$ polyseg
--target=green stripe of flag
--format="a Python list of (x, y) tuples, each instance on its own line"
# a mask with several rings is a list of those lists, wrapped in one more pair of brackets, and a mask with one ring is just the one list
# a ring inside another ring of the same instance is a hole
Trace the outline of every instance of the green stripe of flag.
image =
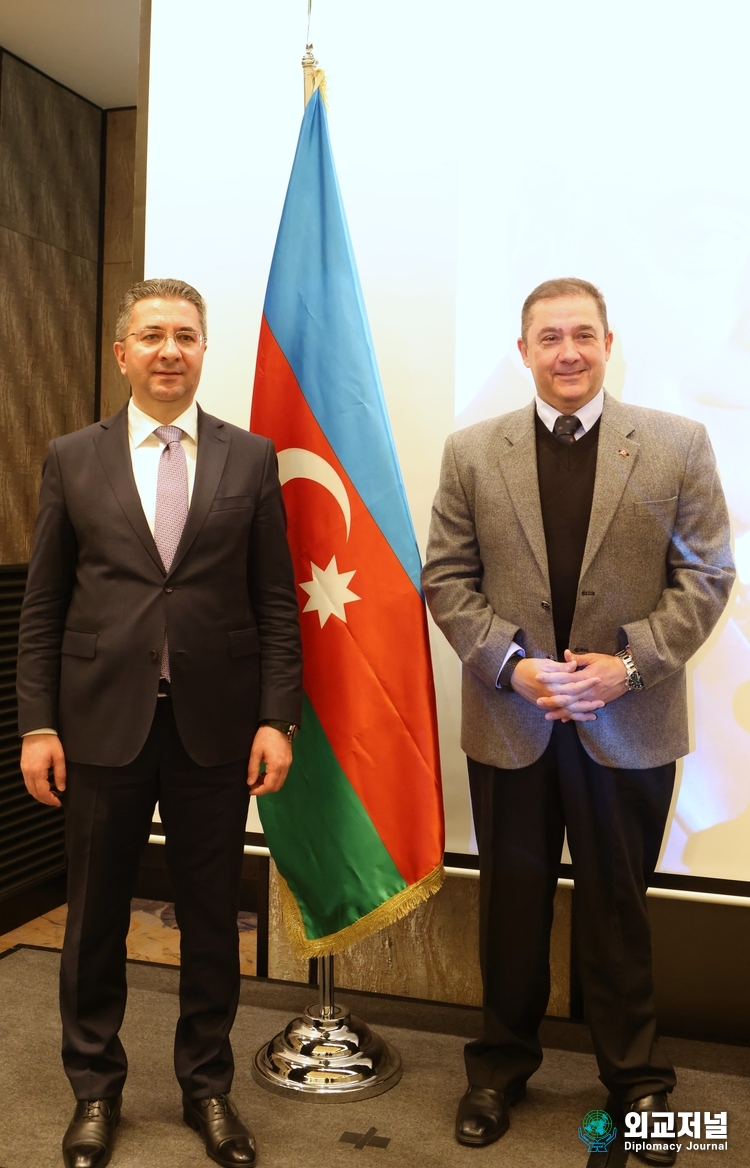
[(257, 805), (267, 841), (279, 870), (298, 903), (308, 939), (312, 940), (338, 932), (374, 910), (407, 886), (386, 849), (360, 799), (339, 764), (311, 704), (305, 694), (301, 730), (294, 741), (294, 760), (282, 791), (260, 797)]

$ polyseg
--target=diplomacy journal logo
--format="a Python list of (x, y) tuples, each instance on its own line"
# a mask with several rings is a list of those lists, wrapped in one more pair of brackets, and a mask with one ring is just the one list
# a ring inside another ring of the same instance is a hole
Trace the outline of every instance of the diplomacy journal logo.
[(592, 1110), (585, 1115), (581, 1125), (578, 1130), (579, 1139), (586, 1144), (590, 1152), (606, 1152), (617, 1135), (617, 1129), (614, 1125), (611, 1117), (606, 1111)]
[[(728, 1113), (724, 1111), (713, 1113), (708, 1111), (648, 1112), (631, 1111), (625, 1115), (619, 1143), (626, 1152), (699, 1152), (728, 1150)], [(578, 1130), (578, 1137), (587, 1147), (590, 1153), (608, 1151), (619, 1134), (612, 1117), (607, 1111), (592, 1110), (586, 1113)]]

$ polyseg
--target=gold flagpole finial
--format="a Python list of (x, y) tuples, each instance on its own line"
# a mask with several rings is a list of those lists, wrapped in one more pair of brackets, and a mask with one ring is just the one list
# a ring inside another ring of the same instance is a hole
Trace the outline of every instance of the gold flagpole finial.
[(327, 108), (327, 96), (325, 71), (319, 65), (312, 51), (313, 45), (308, 43), (302, 62), (304, 81), (304, 101), (305, 107), (316, 89), (320, 88), (322, 98)]
[(306, 47), (306, 51), (302, 59), (302, 63), (304, 82), (304, 104), (306, 106), (315, 89), (315, 75), (319, 68), (318, 63), (312, 51), (313, 46), (309, 43)]

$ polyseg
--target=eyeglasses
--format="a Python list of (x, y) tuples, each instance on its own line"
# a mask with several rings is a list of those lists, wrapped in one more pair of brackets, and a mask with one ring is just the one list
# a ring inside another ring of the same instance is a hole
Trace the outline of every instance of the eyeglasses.
[(166, 330), (159, 328), (144, 328), (125, 335), (123, 342), (129, 336), (134, 336), (139, 344), (144, 348), (154, 350), (161, 348), (169, 338), (172, 338), (180, 351), (185, 352), (195, 351), (206, 340), (201, 334), (189, 329), (181, 329), (169, 334)]

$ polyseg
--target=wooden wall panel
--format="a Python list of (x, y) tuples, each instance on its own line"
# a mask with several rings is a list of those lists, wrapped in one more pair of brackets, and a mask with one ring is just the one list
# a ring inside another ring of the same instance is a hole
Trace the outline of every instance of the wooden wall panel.
[(47, 446), (51, 439), (93, 422), (96, 320), (97, 264), (0, 226), (0, 564), (26, 563), (29, 559), (42, 467)]
[(100, 163), (102, 111), (8, 54), (2, 53), (2, 89), (0, 97), (0, 224), (53, 246), (96, 261), (98, 255)]
[(105, 201), (104, 263), (132, 263), (133, 239), (133, 210), (134, 188), (136, 112), (134, 108), (107, 111)]
[(130, 390), (127, 380), (121, 375), (112, 350), (117, 312), (122, 297), (133, 282), (133, 211), (135, 160), (136, 108), (107, 111), (105, 199), (103, 245), (103, 267), (100, 414), (103, 418), (115, 414), (128, 399)]
[[(338, 955), (335, 962), (335, 979), (337, 987), (467, 1005), (481, 1006), (482, 993), (478, 954), (479, 883), (473, 878), (447, 876), (442, 889), (407, 917)], [(556, 894), (550, 958), (552, 985), (548, 1014), (563, 1017), (570, 1015), (570, 942), (571, 892), (562, 887)], [(294, 981), (307, 981), (307, 962), (296, 959), (289, 943), (283, 922), (277, 870), (271, 861), (269, 896), (269, 977)]]
[(0, 564), (22, 563), (28, 561), (43, 461), (49, 440), (94, 421), (101, 136), (102, 112), (6, 53), (2, 52), (0, 86)]

